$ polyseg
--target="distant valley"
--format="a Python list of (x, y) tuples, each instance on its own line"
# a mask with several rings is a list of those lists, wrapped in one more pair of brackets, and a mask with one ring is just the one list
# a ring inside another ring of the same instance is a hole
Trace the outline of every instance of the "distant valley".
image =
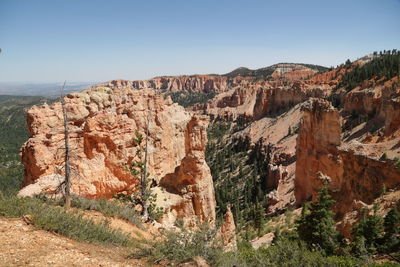
[[(40, 96), (44, 97), (55, 98), (60, 97), (61, 89), (64, 83), (12, 83), (0, 82), (0, 95), (28, 96)], [(65, 93), (69, 93), (79, 91), (90, 86), (95, 83), (67, 83), (65, 89)]]

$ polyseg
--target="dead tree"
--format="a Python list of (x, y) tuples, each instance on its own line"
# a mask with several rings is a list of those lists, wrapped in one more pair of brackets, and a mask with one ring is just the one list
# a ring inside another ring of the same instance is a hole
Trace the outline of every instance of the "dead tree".
[(148, 188), (147, 168), (148, 154), (148, 149), (149, 129), (150, 115), (150, 111), (149, 109), (147, 116), (146, 130), (145, 149), (144, 154), (145, 152), (144, 162), (144, 166), (142, 174), (141, 191), (143, 206), (143, 218), (146, 222), (149, 218), (148, 208), (149, 208), (149, 199), (148, 193), (149, 195)]
[(65, 208), (70, 208), (71, 204), (71, 195), (70, 188), (71, 190), (70, 161), (69, 163), (70, 157), (69, 137), (68, 120), (65, 103), (64, 96), (64, 90), (66, 82), (67, 81), (65, 81), (61, 91), (61, 100), (63, 117), (64, 133), (65, 156), (64, 161), (64, 166), (65, 178), (64, 182), (65, 186), (64, 199), (64, 204)]

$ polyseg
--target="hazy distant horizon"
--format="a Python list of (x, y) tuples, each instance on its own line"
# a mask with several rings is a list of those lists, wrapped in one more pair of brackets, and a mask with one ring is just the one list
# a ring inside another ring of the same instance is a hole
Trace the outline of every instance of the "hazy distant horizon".
[(400, 0), (376, 1), (372, 0), (338, 1), (321, 2), (316, 0), (298, 1), (293, 0), (279, 1), (246, 1), (230, 0), (191, 2), (181, 0), (167, 1), (158, 0), (142, 1), (117, 0), (113, 1), (53, 1), (1, 0), (0, 5), (0, 82), (19, 82), (24, 81), (46, 83), (69, 81), (106, 81), (116, 79), (141, 80), (159, 76), (167, 76), (216, 73), (221, 75), (241, 66), (255, 69), (283, 62), (315, 64), (331, 67), (379, 50), (400, 48)]
[[(0, 95), (23, 96), (34, 96), (55, 97), (59, 97), (61, 89), (63, 85), (63, 82), (59, 83), (58, 82), (50, 83), (30, 83), (18, 82), (14, 83), (6, 82), (0, 82)], [(96, 82), (71, 82), (67, 83), (64, 91), (66, 93), (70, 93), (80, 91), (98, 83)]]
[[(147, 80), (152, 79), (157, 77), (170, 76), (183, 76), (206, 75), (224, 75), (239, 68), (246, 68), (254, 70), (271, 66), (277, 64), (287, 63), (296, 64), (308, 64), (317, 65), (329, 68), (330, 67), (336, 67), (336, 65), (334, 66), (321, 65), (310, 62), (277, 62), (272, 64), (258, 67), (257, 68), (253, 68), (246, 66), (239, 66), (223, 73), (186, 73), (167, 75), (162, 74), (142, 79), (135, 79), (113, 78), (108, 80), (98, 81), (71, 81), (64, 80), (56, 81), (6, 81), (8, 80), (2, 81), (0, 79), (0, 91), (2, 86), (6, 86), (7, 85), (11, 86), (18, 85), (58, 85), (62, 86), (65, 81), (67, 82), (67, 85), (82, 84), (98, 84), (114, 80)], [(351, 60), (355, 60), (372, 53), (373, 52), (357, 57)], [(338, 65), (345, 63), (345, 61), (338, 63)]]

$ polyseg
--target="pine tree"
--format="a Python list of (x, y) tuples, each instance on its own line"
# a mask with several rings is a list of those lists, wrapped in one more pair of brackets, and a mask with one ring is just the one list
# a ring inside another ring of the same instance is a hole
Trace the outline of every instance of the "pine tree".
[(254, 215), (254, 226), (257, 231), (258, 236), (260, 236), (264, 223), (265, 219), (265, 211), (263, 205), (259, 202), (257, 202), (254, 211), (253, 209)]
[(400, 212), (397, 208), (393, 207), (388, 213), (385, 217), (384, 220), (384, 228), (385, 234), (383, 240), (384, 246), (384, 250), (388, 252), (391, 252), (396, 250), (400, 250), (400, 236), (399, 238), (400, 230)]
[(334, 201), (329, 193), (327, 184), (324, 184), (318, 191), (317, 201), (304, 205), (301, 217), (297, 222), (297, 230), (299, 237), (307, 243), (311, 247), (319, 247), (324, 250), (328, 254), (333, 254), (338, 245), (338, 237), (339, 235), (335, 228), (334, 213), (331, 209), (331, 207), (335, 201)]
[(375, 253), (380, 244), (381, 239), (383, 235), (383, 221), (382, 217), (381, 217), (376, 214), (377, 206), (374, 206), (374, 211), (373, 215), (364, 216), (364, 218), (354, 226), (352, 230), (353, 240), (356, 241), (362, 238), (365, 239), (365, 247), (369, 253)]

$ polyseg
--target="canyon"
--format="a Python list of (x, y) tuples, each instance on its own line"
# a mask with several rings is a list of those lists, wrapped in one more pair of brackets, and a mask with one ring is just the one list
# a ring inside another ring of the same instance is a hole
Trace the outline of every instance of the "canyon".
[[(165, 211), (160, 221), (164, 226), (171, 226), (179, 219), (191, 227), (203, 221), (215, 225), (218, 216), (225, 217), (226, 223), (220, 232), (235, 232), (239, 211), (245, 209), (240, 203), (244, 197), (242, 185), (252, 176), (261, 187), (254, 203), (262, 202), (268, 215), (279, 214), (289, 207), (299, 207), (307, 201), (314, 200), (317, 190), (324, 182), (328, 182), (336, 203), (334, 207), (342, 232), (349, 236), (349, 224), (344, 220), (361, 205), (370, 205), (381, 196), (383, 186), (394, 192), (400, 189), (400, 170), (399, 166), (400, 148), (400, 89), (398, 75), (385, 79), (374, 75), (349, 90), (342, 84), (354, 70), (368, 65), (375, 58), (369, 55), (354, 62), (350, 66), (342, 65), (334, 69), (319, 69), (303, 64), (278, 64), (258, 70), (241, 68), (224, 75), (202, 75), (162, 77), (141, 81), (116, 80), (93, 86), (79, 93), (68, 94), (65, 98), (72, 155), (71, 160), (74, 176), (72, 183), (72, 193), (90, 198), (110, 198), (117, 194), (130, 194), (139, 190), (139, 177), (132, 175), (127, 166), (138, 160), (143, 143), (136, 143), (134, 138), (139, 134), (148, 138), (148, 168), (151, 191), (157, 194), (156, 204)], [(22, 161), (25, 168), (25, 176), (19, 196), (30, 196), (44, 192), (60, 194), (63, 182), (63, 116), (61, 103), (57, 102), (50, 105), (35, 106), (27, 112), (27, 121), (31, 136), (21, 149)], [(184, 108), (172, 101), (171, 94), (176, 92), (190, 96), (192, 92), (216, 94), (210, 100)], [(237, 201), (222, 200), (221, 191), (227, 186), (236, 187)], [(210, 134), (221, 121), (227, 125), (224, 133), (214, 136)], [(225, 236), (224, 241), (227, 246), (236, 247), (236, 240)], [(231, 164), (227, 160), (241, 163), (230, 167), (230, 174), (220, 164)], [(215, 158), (222, 151), (236, 155), (220, 157), (218, 167)], [(232, 179), (247, 171), (235, 185)], [(224, 174), (219, 179), (217, 172)], [(208, 149), (211, 143), (214, 150)]]

